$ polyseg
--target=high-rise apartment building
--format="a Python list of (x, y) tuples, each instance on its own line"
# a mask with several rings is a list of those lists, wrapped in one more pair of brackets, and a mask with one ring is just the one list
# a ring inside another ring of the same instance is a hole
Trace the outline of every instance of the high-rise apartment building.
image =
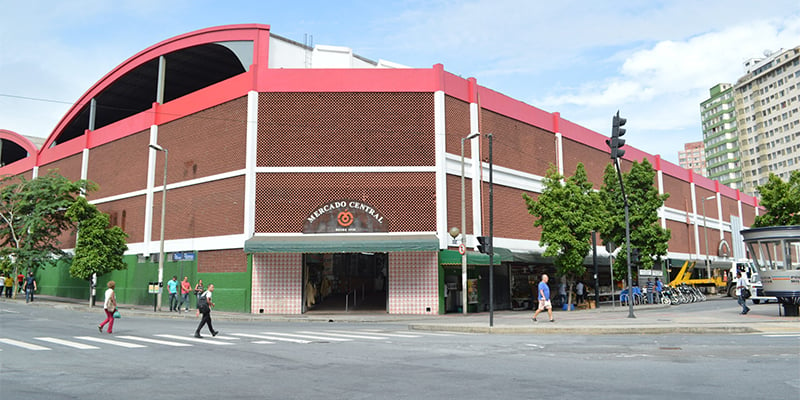
[(800, 169), (800, 46), (789, 50), (766, 54), (764, 58), (751, 59), (744, 62), (745, 74), (734, 84), (722, 83), (710, 88), (710, 98), (701, 103), (701, 116), (706, 158), (707, 177), (748, 194), (758, 196), (757, 187), (766, 183), (771, 172), (787, 181), (791, 172)]
[(679, 165), (684, 168), (692, 170), (696, 173), (702, 175), (706, 176), (706, 164), (705, 160), (704, 143), (701, 141), (696, 142), (686, 143), (683, 151), (679, 151)]
[(709, 99), (701, 103), (701, 112), (703, 136), (703, 143), (705, 150), (705, 176), (733, 188), (740, 189), (742, 185), (742, 177), (733, 90), (733, 86), (728, 83), (720, 83), (711, 88)]
[(758, 196), (757, 187), (766, 183), (771, 172), (786, 181), (792, 171), (800, 169), (800, 46), (789, 50), (766, 55), (764, 59), (748, 60), (745, 64), (747, 73), (734, 84), (734, 97), (736, 108), (736, 122), (740, 148), (743, 192)]

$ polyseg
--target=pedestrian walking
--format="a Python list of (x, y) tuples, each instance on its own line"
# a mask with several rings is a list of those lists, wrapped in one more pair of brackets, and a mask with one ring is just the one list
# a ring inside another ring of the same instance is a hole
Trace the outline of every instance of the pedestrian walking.
[(103, 328), (107, 323), (108, 325), (107, 333), (111, 334), (112, 333), (114, 322), (114, 312), (116, 311), (117, 305), (115, 294), (115, 281), (112, 280), (107, 283), (107, 289), (105, 293), (104, 307), (104, 311), (106, 315), (106, 319), (102, 323), (98, 325), (99, 332), (102, 333)]
[(203, 315), (200, 323), (195, 332), (194, 337), (201, 338), (200, 332), (204, 325), (207, 325), (209, 330), (214, 337), (220, 332), (214, 330), (212, 326), (212, 322), (210, 314), (211, 313), (210, 308), (215, 306), (215, 304), (212, 300), (212, 296), (214, 289), (214, 285), (210, 284), (207, 289), (200, 297), (198, 308), (199, 312)]
[(13, 279), (10, 274), (9, 275), (5, 277), (4, 281), (5, 295), (6, 298), (10, 298), (12, 297), (13, 287)]
[(182, 282), (180, 283), (181, 289), (181, 300), (178, 306), (179, 312), (182, 307), (185, 307), (185, 311), (188, 312), (189, 310), (189, 295), (192, 291), (191, 285), (188, 281), (188, 277), (184, 277)]
[(25, 281), (26, 303), (34, 301), (34, 293), (37, 289), (37, 284), (33, 272), (29, 272), (28, 276)]
[(532, 320), (537, 323), (537, 316), (542, 310), (547, 309), (547, 312), (550, 318), (550, 322), (554, 322), (552, 311), (552, 305), (550, 299), (550, 292), (549, 287), (547, 283), (549, 279), (548, 275), (542, 274), (542, 279), (538, 285), (538, 307), (533, 316), (532, 315)]
[(741, 314), (743, 315), (749, 313), (750, 309), (746, 304), (746, 299), (744, 296), (744, 290), (747, 289), (748, 283), (747, 279), (741, 272), (737, 272), (737, 286), (736, 291), (737, 299), (737, 303), (742, 306), (742, 310)]
[(200, 297), (204, 292), (204, 287), (202, 279), (199, 279), (197, 284), (195, 286), (194, 290), (196, 298), (196, 306), (197, 310), (196, 312), (196, 316), (199, 316), (199, 309)]
[(170, 281), (168, 281), (168, 292), (169, 296), (170, 312), (178, 311), (178, 301), (177, 297), (178, 293), (178, 288), (179, 284), (177, 280), (177, 276), (174, 275)]

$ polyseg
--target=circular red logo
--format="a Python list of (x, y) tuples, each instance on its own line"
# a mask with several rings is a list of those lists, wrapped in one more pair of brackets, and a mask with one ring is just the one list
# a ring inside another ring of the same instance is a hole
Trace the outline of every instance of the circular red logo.
[(340, 226), (346, 227), (350, 226), (353, 222), (353, 215), (349, 210), (345, 210), (345, 211), (340, 212), (337, 217), (337, 220)]

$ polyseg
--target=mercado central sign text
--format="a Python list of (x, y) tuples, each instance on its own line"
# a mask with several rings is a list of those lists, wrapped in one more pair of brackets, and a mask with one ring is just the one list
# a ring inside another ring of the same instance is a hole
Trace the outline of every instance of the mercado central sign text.
[(338, 200), (330, 202), (318, 207), (309, 215), (304, 223), (303, 229), (303, 233), (325, 233), (348, 232), (386, 232), (387, 230), (384, 220), (384, 216), (373, 207), (363, 202), (352, 200)]

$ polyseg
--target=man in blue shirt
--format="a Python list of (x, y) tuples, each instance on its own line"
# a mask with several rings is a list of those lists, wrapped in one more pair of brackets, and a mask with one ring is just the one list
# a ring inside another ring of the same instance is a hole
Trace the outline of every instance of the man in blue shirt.
[(538, 285), (538, 307), (533, 316), (532, 315), (532, 320), (537, 323), (537, 316), (542, 310), (547, 309), (548, 314), (550, 318), (550, 322), (554, 322), (552, 311), (552, 307), (550, 299), (550, 292), (549, 287), (547, 283), (549, 279), (548, 275), (544, 274), (543, 273), (541, 282)]
[(168, 281), (168, 290), (169, 296), (170, 312), (174, 311), (178, 311), (178, 300), (177, 296), (178, 292), (178, 285), (177, 276), (173, 276), (172, 280)]

